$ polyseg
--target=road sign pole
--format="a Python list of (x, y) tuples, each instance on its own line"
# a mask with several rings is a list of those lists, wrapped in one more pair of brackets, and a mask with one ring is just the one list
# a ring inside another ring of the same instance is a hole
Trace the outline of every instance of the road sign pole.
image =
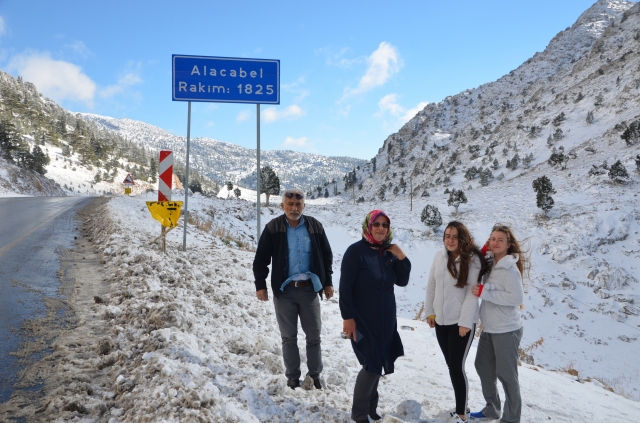
[(261, 229), (260, 219), (261, 215), (260, 202), (261, 192), (260, 194), (261, 186), (260, 163), (260, 104), (257, 104), (257, 152), (257, 233), (256, 244), (257, 246), (260, 236), (260, 227)]
[(184, 216), (183, 221), (184, 226), (183, 239), (183, 251), (186, 251), (187, 228), (188, 212), (188, 201), (189, 179), (189, 163), (190, 141), (190, 131), (191, 109), (191, 100), (188, 103), (188, 112), (187, 135), (186, 165), (185, 186)]

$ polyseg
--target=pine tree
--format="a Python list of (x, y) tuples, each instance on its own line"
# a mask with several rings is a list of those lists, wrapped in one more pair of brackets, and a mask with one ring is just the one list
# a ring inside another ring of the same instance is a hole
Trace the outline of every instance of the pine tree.
[(623, 184), (629, 181), (629, 175), (626, 169), (619, 159), (615, 164), (612, 165), (610, 169), (608, 174), (610, 179), (615, 183)]
[(559, 126), (563, 120), (564, 121), (566, 119), (565, 114), (566, 113), (562, 112), (554, 118), (552, 124), (555, 126)]
[(440, 213), (437, 207), (431, 205), (427, 205), (423, 210), (421, 214), (421, 221), (430, 227), (434, 228), (434, 231), (440, 226), (442, 225), (442, 218)]
[(495, 171), (496, 170), (499, 168), (499, 163), (497, 159), (494, 159), (493, 164), (492, 162), (492, 167)]
[(28, 161), (27, 168), (33, 170), (42, 175), (43, 175), (47, 172), (45, 166), (50, 163), (50, 158), (42, 150), (39, 145), (35, 145), (32, 150), (32, 151), (28, 157)]
[(475, 166), (471, 166), (471, 167), (467, 169), (464, 175), (464, 176), (467, 180), (471, 180), (475, 179), (479, 172), (479, 168), (478, 170)]
[(525, 156), (524, 160), (523, 158), (523, 163), (524, 167), (528, 169), (530, 166), (533, 159), (534, 158), (533, 153), (528, 154), (530, 155)]
[[(230, 194), (230, 193), (233, 189), (233, 185), (232, 182), (228, 181), (226, 184), (227, 192), (228, 190), (227, 198), (229, 198)], [(267, 202), (268, 204), (268, 201)]]
[(533, 181), (532, 185), (534, 190), (536, 191), (536, 203), (537, 207), (544, 211), (545, 217), (548, 213), (548, 211), (552, 209), (554, 205), (554, 201), (551, 195), (557, 193), (554, 189), (550, 180), (545, 176), (541, 176)]
[(151, 183), (155, 183), (157, 182), (158, 170), (158, 165), (155, 159), (153, 157), (150, 162), (150, 166), (149, 170), (150, 180)]
[(636, 167), (636, 171), (640, 173), (640, 155), (637, 155), (635, 158)]
[(480, 185), (484, 186), (488, 186), (490, 182), (493, 178), (493, 175), (490, 169), (487, 166), (487, 168), (481, 171), (480, 174)]
[(264, 193), (266, 196), (266, 205), (269, 206), (269, 201), (270, 195), (278, 195), (280, 192), (280, 181), (278, 177), (270, 166), (264, 166), (261, 170), (261, 174), (260, 194)]
[(465, 194), (462, 190), (452, 189), (450, 192), (448, 201), (448, 205), (451, 206), (455, 207), (456, 214), (458, 212), (458, 208), (460, 204), (466, 203), (468, 202)]
[(234, 190), (234, 194), (236, 198), (240, 198), (241, 194), (241, 191), (237, 186)]
[(569, 159), (568, 155), (565, 155), (563, 150), (562, 149), (557, 151), (554, 146), (554, 148), (550, 157), (547, 162), (552, 166), (561, 165), (561, 169), (566, 169), (566, 164), (568, 163)]
[[(516, 154), (513, 159), (507, 159), (505, 167), (508, 169), (515, 169), (518, 163), (519, 159), (518, 155)], [(517, 156), (518, 158), (518, 160), (514, 160), (516, 159)]]
[(628, 146), (632, 146), (639, 142), (640, 142), (640, 120), (632, 123), (628, 126), (620, 137), (626, 142)]
[(0, 120), (0, 154), (9, 161), (13, 161), (14, 157), (13, 157), (20, 149), (20, 138), (15, 129), (15, 126), (10, 122)]

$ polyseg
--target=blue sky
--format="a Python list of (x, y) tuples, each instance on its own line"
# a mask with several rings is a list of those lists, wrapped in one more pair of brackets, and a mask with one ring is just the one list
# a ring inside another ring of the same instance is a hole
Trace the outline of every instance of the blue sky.
[[(277, 59), (281, 60), (281, 104), (276, 106), (261, 105), (261, 149), (285, 149), (329, 155), (372, 159), (387, 136), (396, 131), (424, 105), (495, 80), (514, 69), (546, 45), (560, 31), (571, 25), (594, 2), (590, 0), (420, 1), (333, 1), (311, 2), (289, 1), (260, 2), (238, 1), (152, 1), (0, 0), (0, 69), (35, 83), (40, 91), (69, 110), (144, 121), (178, 135), (186, 135), (187, 103), (171, 101), (171, 54)], [(256, 105), (221, 103), (192, 103), (191, 135), (218, 139), (251, 148), (256, 148)]]

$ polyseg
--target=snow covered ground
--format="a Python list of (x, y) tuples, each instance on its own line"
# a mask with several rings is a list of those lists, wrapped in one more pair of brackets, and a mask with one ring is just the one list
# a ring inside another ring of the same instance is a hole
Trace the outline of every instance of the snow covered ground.
[[(98, 307), (110, 329), (100, 342), (108, 347), (101, 354), (72, 358), (77, 370), (67, 367), (65, 371), (81, 373), (86, 366), (101, 369), (88, 388), (69, 393), (59, 390), (43, 413), (60, 421), (106, 421), (113, 422), (154, 421), (300, 422), (349, 422), (352, 390), (359, 367), (348, 341), (340, 338), (342, 323), (337, 300), (323, 301), (323, 391), (286, 388), (278, 331), (272, 304), (257, 301), (252, 277), (253, 244), (247, 242), (255, 233), (255, 204), (242, 200), (207, 199), (195, 194), (188, 199), (193, 225), (188, 227), (187, 252), (182, 251), (182, 225), (168, 235), (167, 254), (160, 253), (158, 244), (148, 245), (161, 229), (146, 210), (145, 201), (155, 201), (155, 193), (133, 197), (114, 197), (104, 212), (91, 220), (91, 235), (103, 258), (104, 276), (111, 292)], [(631, 421), (640, 413), (640, 404), (611, 391), (601, 382), (580, 372), (577, 376), (556, 369), (568, 370), (571, 360), (577, 364), (586, 360), (577, 350), (588, 356), (599, 356), (593, 367), (609, 372), (603, 361), (609, 360), (618, 379), (629, 378), (623, 386), (631, 392), (637, 385), (637, 343), (620, 341), (615, 336), (621, 324), (606, 316), (594, 314), (608, 330), (609, 338), (602, 344), (578, 342), (578, 324), (545, 308), (537, 281), (558, 269), (542, 268), (539, 263), (532, 278), (527, 305), (528, 318), (525, 324), (525, 347), (544, 337), (537, 350), (531, 352), (547, 361), (542, 367), (524, 363), (520, 367), (524, 422)], [(396, 289), (400, 311), (399, 329), (407, 354), (398, 360), (395, 374), (381, 379), (379, 411), (388, 422), (443, 422), (454, 407), (453, 393), (445, 364), (432, 331), (421, 321), (413, 320), (424, 296), (426, 276), (432, 257), (441, 242), (427, 232), (407, 205), (388, 203), (397, 239), (414, 264), (409, 287)], [(338, 285), (341, 255), (346, 246), (357, 239), (360, 220), (372, 205), (353, 205), (322, 200), (310, 201), (306, 212), (319, 218), (326, 226), (335, 255), (334, 280)], [(483, 404), (479, 380), (474, 368), (475, 342), (466, 366), (470, 381), (470, 407), (477, 411)], [(463, 215), (478, 238), (494, 223), (469, 204), (476, 212), (473, 221)], [(276, 208), (263, 207), (262, 225), (280, 213)], [(560, 302), (566, 294), (560, 289), (546, 292), (547, 297)], [(72, 400), (83, 404), (84, 414), (68, 406)], [(574, 331), (556, 332), (556, 327), (574, 325)], [(591, 322), (579, 326), (589, 331), (600, 329)], [(587, 309), (573, 311), (584, 320)], [(518, 222), (513, 222), (517, 232), (525, 232)], [(304, 338), (299, 339), (304, 363)], [(547, 262), (536, 253), (533, 260)], [(56, 353), (65, 355), (61, 345)]]

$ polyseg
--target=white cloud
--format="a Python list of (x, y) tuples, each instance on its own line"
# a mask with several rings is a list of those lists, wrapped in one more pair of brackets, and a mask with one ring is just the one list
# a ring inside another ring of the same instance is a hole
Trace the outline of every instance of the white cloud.
[(251, 115), (251, 112), (248, 110), (243, 110), (239, 112), (236, 117), (236, 121), (239, 122), (237, 123), (245, 121), (249, 119)]
[(265, 123), (269, 123), (274, 122), (278, 120), (285, 119), (296, 119), (301, 117), (305, 115), (307, 112), (300, 107), (296, 105), (291, 105), (281, 110), (275, 107), (270, 107), (263, 110), (261, 114), (263, 119)]
[(329, 66), (335, 66), (344, 69), (348, 69), (352, 67), (357, 64), (364, 62), (366, 60), (365, 57), (357, 57), (353, 59), (348, 59), (344, 57), (351, 50), (347, 47), (345, 47), (336, 52), (331, 46), (327, 46), (316, 50), (316, 53), (320, 54), (325, 55), (326, 59), (326, 64)]
[(429, 103), (430, 102), (419, 102), (418, 105), (413, 108), (407, 110), (404, 115), (401, 119), (403, 122), (407, 122), (413, 118), (417, 113), (425, 108)]
[(81, 67), (65, 61), (51, 59), (49, 52), (43, 53), (27, 53), (15, 56), (9, 62), (8, 69), (15, 71), (26, 81), (34, 83), (39, 91), (48, 97), (58, 102), (69, 100), (82, 102), (92, 108), (96, 89), (96, 83), (83, 73)]
[(346, 88), (344, 92), (343, 99), (349, 96), (363, 93), (380, 86), (384, 85), (393, 75), (399, 71), (402, 66), (402, 61), (399, 53), (396, 48), (386, 42), (381, 42), (377, 49), (367, 58), (368, 67), (365, 73), (361, 78), (356, 88)]
[(378, 102), (379, 111), (375, 116), (381, 116), (388, 112), (390, 114), (394, 116), (400, 116), (405, 110), (397, 102), (397, 94), (393, 93), (394, 94), (389, 94), (380, 99)]
[(411, 119), (429, 103), (427, 102), (421, 102), (413, 108), (406, 110), (397, 102), (398, 98), (397, 94), (394, 93), (383, 96), (378, 102), (379, 111), (373, 116), (382, 117), (387, 113), (397, 118), (401, 124), (408, 122)]
[(110, 85), (100, 90), (100, 96), (104, 98), (111, 98), (126, 91), (132, 86), (144, 82), (140, 76), (141, 70), (141, 62), (135, 63), (130, 62), (122, 73), (116, 84)]
[(282, 84), (281, 87), (283, 91), (291, 92), (291, 93), (295, 94), (294, 102), (300, 102), (309, 95), (310, 91), (301, 87), (302, 85), (306, 84), (306, 78), (303, 76), (298, 78), (295, 82), (288, 84)]
[(83, 58), (87, 58), (95, 56), (95, 54), (81, 41), (74, 41), (73, 43), (64, 45), (64, 48), (71, 51), (74, 54)]
[(306, 137), (294, 138), (288, 135), (282, 145), (284, 147), (299, 147), (297, 148), (305, 147), (309, 147), (309, 142), (307, 138)]

